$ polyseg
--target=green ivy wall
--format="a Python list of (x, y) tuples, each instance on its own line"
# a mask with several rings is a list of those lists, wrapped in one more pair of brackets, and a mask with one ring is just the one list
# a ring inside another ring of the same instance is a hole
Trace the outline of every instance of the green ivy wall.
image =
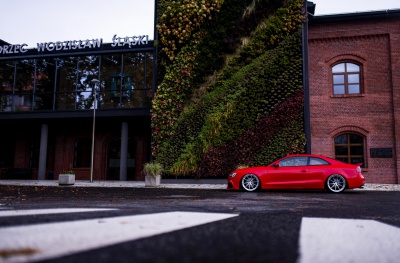
[(181, 0), (181, 1), (159, 1), (159, 40), (158, 45), (160, 52), (158, 86), (152, 109), (153, 155), (166, 169), (165, 176), (224, 177), (239, 165), (251, 166), (268, 164), (275, 159), (290, 153), (300, 153), (304, 151), (302, 65), (301, 25), (303, 20), (302, 11), (303, 0), (278, 1), (273, 0)]

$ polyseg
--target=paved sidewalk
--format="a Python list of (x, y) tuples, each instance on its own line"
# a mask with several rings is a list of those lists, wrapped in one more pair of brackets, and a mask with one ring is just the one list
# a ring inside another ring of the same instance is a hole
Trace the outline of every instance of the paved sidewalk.
[[(170, 179), (162, 180), (159, 188), (177, 188), (210, 189), (226, 189), (227, 185), (227, 180), (217, 179), (209, 179), (211, 180), (203, 179), (194, 180), (188, 179), (189, 180), (184, 179), (180, 180)], [(77, 180), (74, 185), (68, 186), (60, 186), (61, 187), (108, 187), (131, 188), (145, 188), (145, 184), (144, 181), (94, 181), (92, 182), (84, 180)], [(0, 180), (0, 185), (27, 186), (45, 186), (52, 187), (59, 186), (58, 182), (58, 180)]]
[(352, 189), (355, 190), (365, 190), (382, 191), (400, 191), (400, 184), (366, 184), (364, 188), (365, 189)]
[[(162, 180), (159, 188), (202, 189), (226, 189), (227, 180), (221, 179), (168, 179), (166, 180)], [(144, 181), (95, 181), (91, 182), (83, 180), (79, 180), (72, 186), (59, 186), (62, 187), (109, 187), (132, 188), (145, 188)], [(27, 186), (39, 186), (58, 187), (58, 180), (0, 180), (0, 185)], [(400, 191), (400, 184), (366, 184), (363, 189), (354, 189), (354, 191)]]

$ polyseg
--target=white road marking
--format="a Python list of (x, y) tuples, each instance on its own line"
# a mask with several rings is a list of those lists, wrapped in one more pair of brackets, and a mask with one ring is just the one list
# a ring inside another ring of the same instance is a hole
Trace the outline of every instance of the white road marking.
[(335, 262), (345, 263), (347, 262), (358, 263), (374, 263), (399, 262), (400, 256), (400, 230), (399, 228), (372, 220), (366, 220), (322, 218), (303, 218), (302, 220), (299, 241), (299, 256), (298, 263), (309, 263), (322, 262), (326, 263)]
[(170, 212), (164, 213), (96, 219), (56, 223), (41, 224), (0, 228), (0, 262), (24, 262), (48, 259), (58, 257), (101, 247), (108, 246), (123, 242), (129, 241), (204, 224), (237, 216), (237, 214), (207, 213), (185, 212)]
[(50, 214), (67, 213), (88, 212), (99, 211), (103, 211), (118, 210), (116, 209), (111, 209), (93, 208), (95, 209), (89, 208), (63, 208), (61, 209), (48, 209), (28, 210), (1, 210), (0, 213), (0, 217), (19, 216), (31, 215)]

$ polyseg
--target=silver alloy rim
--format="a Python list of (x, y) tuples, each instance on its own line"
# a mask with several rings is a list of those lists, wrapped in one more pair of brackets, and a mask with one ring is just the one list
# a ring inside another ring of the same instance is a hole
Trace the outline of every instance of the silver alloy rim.
[(327, 181), (327, 185), (330, 191), (334, 192), (336, 193), (341, 192), (345, 189), (346, 183), (345, 179), (343, 176), (336, 174), (334, 174), (329, 177)]
[(242, 180), (242, 184), (243, 188), (247, 191), (253, 191), (257, 189), (259, 185), (259, 180), (257, 176), (253, 174), (248, 174), (244, 176)]

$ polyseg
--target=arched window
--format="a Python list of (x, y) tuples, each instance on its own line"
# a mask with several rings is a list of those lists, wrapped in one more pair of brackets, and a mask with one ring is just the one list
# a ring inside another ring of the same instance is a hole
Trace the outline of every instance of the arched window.
[(348, 62), (337, 64), (332, 67), (333, 87), (333, 94), (335, 95), (362, 94), (361, 79), (361, 67), (356, 64)]
[(347, 134), (342, 134), (334, 138), (335, 148), (335, 158), (341, 161), (352, 164), (363, 163), (362, 167), (365, 167), (364, 150), (364, 138), (357, 134), (349, 133), (345, 133)]

